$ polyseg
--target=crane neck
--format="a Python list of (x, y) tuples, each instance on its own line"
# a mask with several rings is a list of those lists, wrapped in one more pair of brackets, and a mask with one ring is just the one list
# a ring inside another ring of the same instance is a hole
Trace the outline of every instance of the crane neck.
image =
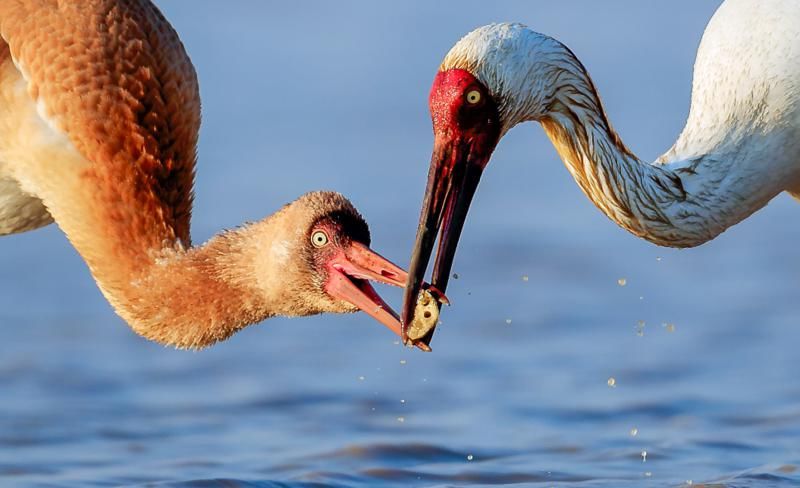
[(182, 349), (199, 349), (223, 340), (250, 324), (257, 323), (279, 312), (275, 306), (279, 297), (273, 299), (258, 286), (256, 267), (262, 260), (256, 259), (258, 227), (265, 226), (263, 221), (232, 231), (221, 233), (202, 245), (185, 249), (178, 242), (161, 250), (149, 250), (139, 254), (135, 268), (117, 262), (116, 270), (109, 266), (107, 257), (100, 262), (88, 258), (87, 262), (101, 290), (117, 312), (136, 333), (154, 341)]
[(547, 115), (538, 120), (568, 169), (584, 193), (608, 217), (626, 230), (655, 244), (672, 247), (693, 247), (708, 241), (760, 208), (782, 190), (775, 185), (757, 181), (757, 171), (743, 178), (726, 178), (729, 172), (742, 165), (741, 146), (716, 147), (711, 151), (686, 157), (665, 158), (654, 164), (644, 162), (626, 147), (609, 122), (593, 84), (581, 65), (579, 70), (572, 70), (571, 75), (556, 92)]

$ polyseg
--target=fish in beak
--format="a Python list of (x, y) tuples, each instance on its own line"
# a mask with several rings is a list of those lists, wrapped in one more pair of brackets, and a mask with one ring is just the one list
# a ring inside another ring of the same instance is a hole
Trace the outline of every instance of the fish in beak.
[[(378, 294), (368, 281), (373, 281), (404, 288), (408, 279), (408, 273), (362, 243), (352, 242), (348, 248), (331, 259), (325, 290), (329, 295), (354, 305), (394, 332), (402, 338), (402, 329), (399, 316), (394, 311)], [(431, 349), (424, 341), (415, 341), (411, 344), (428, 353)]]

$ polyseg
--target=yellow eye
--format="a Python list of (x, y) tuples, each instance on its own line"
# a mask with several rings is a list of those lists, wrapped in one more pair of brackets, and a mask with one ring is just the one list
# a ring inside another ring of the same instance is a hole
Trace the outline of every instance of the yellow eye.
[(472, 90), (467, 93), (466, 98), (467, 102), (474, 105), (481, 101), (481, 93), (477, 90)]
[(316, 247), (319, 248), (323, 247), (328, 244), (329, 240), (328, 235), (323, 231), (319, 230), (312, 233), (311, 240), (312, 244)]

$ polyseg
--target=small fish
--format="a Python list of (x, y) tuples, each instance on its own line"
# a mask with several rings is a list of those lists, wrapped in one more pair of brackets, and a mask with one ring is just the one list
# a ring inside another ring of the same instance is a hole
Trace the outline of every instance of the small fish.
[(409, 326), (407, 334), (410, 340), (415, 342), (420, 340), (432, 333), (438, 323), (441, 304), (445, 303), (449, 303), (446, 297), (440, 293), (434, 288), (426, 288), (421, 291), (418, 298), (413, 321)]

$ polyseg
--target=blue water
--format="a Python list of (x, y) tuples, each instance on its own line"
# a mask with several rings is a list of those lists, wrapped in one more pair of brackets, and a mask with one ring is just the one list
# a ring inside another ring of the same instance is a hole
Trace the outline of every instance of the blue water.
[[(689, 481), (735, 487), (800, 486), (800, 322), (800, 278), (798, 204), (785, 196), (705, 247), (682, 251), (657, 248), (617, 229), (582, 196), (538, 127), (529, 124), (513, 130), (501, 144), (482, 183), (461, 243), (449, 294), (454, 306), (445, 311), (430, 354), (402, 348), (385, 329), (362, 314), (268, 321), (204, 352), (169, 350), (135, 336), (110, 310), (78, 256), (55, 227), (0, 240), (0, 485), (317, 486), (682, 486)], [(200, 242), (222, 228), (262, 217), (309, 189), (334, 188), (348, 194), (370, 221), (375, 248), (405, 266), (414, 235), (431, 143), (425, 96), (439, 61), (451, 44), (470, 28), (495, 20), (517, 20), (562, 39), (579, 55), (593, 75), (613, 121), (627, 143), (643, 157), (654, 158), (670, 145), (686, 118), (694, 50), (717, 1), (690, 0), (660, 4), (629, 2), (418, 2), (389, 6), (377, 2), (270, 5), (266, 2), (160, 2), (193, 56), (201, 81), (205, 105), (193, 236)], [(381, 290), (392, 303), (400, 304), (399, 290)]]

